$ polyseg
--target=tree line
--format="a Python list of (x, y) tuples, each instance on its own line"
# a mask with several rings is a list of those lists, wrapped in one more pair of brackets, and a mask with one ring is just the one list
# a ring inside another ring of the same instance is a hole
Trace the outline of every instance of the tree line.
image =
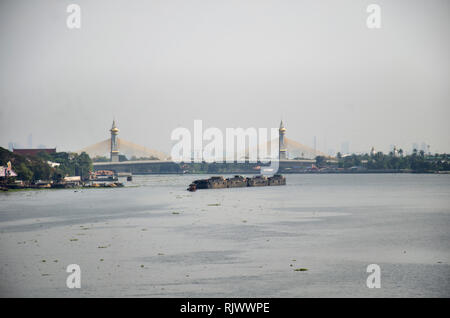
[[(450, 171), (450, 154), (427, 154), (423, 151), (413, 150), (412, 154), (408, 155), (404, 155), (404, 153), (401, 149), (396, 153), (391, 152), (387, 155), (382, 152), (378, 152), (373, 154), (355, 154), (343, 156), (339, 153), (337, 155), (334, 164), (339, 168), (345, 168), (360, 167), (372, 170), (409, 170), (413, 172), (425, 172), (446, 171)], [(316, 159), (316, 163), (320, 168), (332, 165), (328, 159), (319, 155)]]
[[(59, 152), (50, 154), (42, 151), (35, 156), (26, 156), (13, 153), (6, 149), (0, 147), (0, 165), (5, 166), (9, 160), (10, 161), (13, 169), (17, 175), (17, 179), (29, 182), (34, 182), (40, 180), (52, 180), (57, 182), (62, 180), (66, 176), (81, 176), (82, 179), (87, 179), (92, 168), (93, 167), (91, 158), (84, 152), (80, 154), (64, 152)], [(52, 167), (49, 162), (59, 164), (58, 166)]]

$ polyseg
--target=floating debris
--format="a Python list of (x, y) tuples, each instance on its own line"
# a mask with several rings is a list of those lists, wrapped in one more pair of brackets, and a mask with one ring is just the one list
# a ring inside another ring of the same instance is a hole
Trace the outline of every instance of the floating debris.
[(308, 271), (308, 269), (306, 268), (298, 268), (293, 270), (297, 272), (300, 271), (302, 272), (303, 271)]

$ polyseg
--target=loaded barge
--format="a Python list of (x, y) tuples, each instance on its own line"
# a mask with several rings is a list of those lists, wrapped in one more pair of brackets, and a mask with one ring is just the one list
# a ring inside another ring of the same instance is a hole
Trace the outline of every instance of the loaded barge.
[(267, 177), (260, 175), (251, 178), (247, 178), (239, 175), (233, 176), (235, 177), (225, 179), (223, 176), (215, 176), (208, 179), (202, 179), (193, 181), (189, 186), (187, 190), (192, 192), (198, 189), (212, 189), (225, 188), (248, 187), (271, 186), (282, 185), (286, 185), (286, 178), (281, 175), (275, 175), (271, 177)]

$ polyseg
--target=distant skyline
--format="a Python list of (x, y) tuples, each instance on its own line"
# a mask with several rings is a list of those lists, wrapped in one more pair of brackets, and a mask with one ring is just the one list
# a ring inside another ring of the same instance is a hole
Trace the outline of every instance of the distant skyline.
[[(281, 118), (285, 122), (288, 138), (325, 152), (339, 152), (345, 142), (351, 152), (369, 152), (371, 148), (388, 153), (393, 145), (410, 152), (414, 144), (430, 146), (430, 152), (450, 152), (450, 80), (450, 2), (445, 0), (353, 1), (231, 0), (227, 1), (203, 0), (130, 1), (29, 1), (7, 0), (0, 4), (0, 146), (8, 149), (10, 141), (23, 145), (57, 147), (58, 151), (75, 151), (108, 138), (111, 121), (115, 118), (122, 138), (152, 149), (170, 153), (172, 130), (180, 126), (193, 130), (194, 119), (203, 119), (205, 129), (211, 126), (224, 130), (228, 127), (278, 127)], [(73, 2), (79, 4), (82, 11), (81, 30), (71, 30), (66, 27), (66, 7)], [(381, 5), (382, 29), (367, 29), (367, 6), (372, 3)]]

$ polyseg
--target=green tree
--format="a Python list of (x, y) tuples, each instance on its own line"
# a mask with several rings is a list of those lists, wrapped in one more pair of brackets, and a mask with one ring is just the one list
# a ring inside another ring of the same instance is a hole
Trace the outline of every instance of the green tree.
[(319, 167), (321, 167), (325, 165), (326, 163), (326, 157), (322, 156), (316, 156), (316, 165)]
[(19, 179), (25, 181), (31, 181), (33, 178), (33, 172), (28, 168), (26, 164), (22, 162), (16, 168), (15, 166), (15, 171), (17, 174)]
[(84, 152), (83, 151), (80, 155), (76, 155), (73, 159), (75, 167), (75, 175), (81, 176), (82, 179), (87, 179), (89, 176), (89, 172), (92, 171), (93, 166), (92, 161), (88, 155)]

